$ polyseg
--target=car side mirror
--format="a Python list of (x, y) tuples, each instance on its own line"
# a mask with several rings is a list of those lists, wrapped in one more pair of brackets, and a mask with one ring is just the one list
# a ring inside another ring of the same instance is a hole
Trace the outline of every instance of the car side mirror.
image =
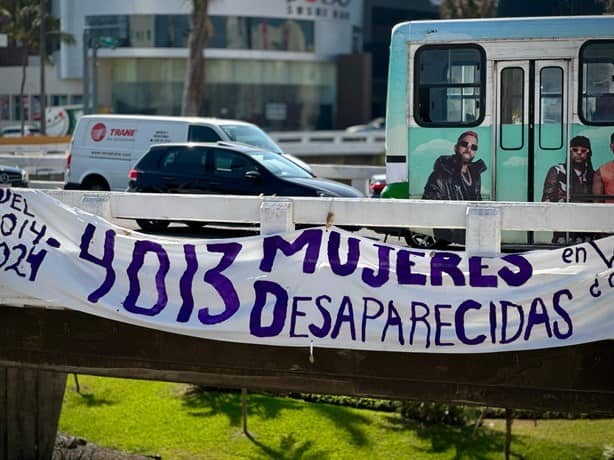
[(261, 178), (261, 173), (255, 170), (250, 170), (245, 173), (245, 177), (252, 180), (256, 180)]

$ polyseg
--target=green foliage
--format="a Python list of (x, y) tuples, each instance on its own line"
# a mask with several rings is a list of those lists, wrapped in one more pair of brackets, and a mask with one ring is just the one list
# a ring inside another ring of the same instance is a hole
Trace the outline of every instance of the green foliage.
[[(60, 21), (46, 13), (45, 9), (41, 9), (41, 0), (15, 0), (11, 2), (2, 2), (0, 9), (0, 31), (7, 34), (13, 45), (21, 47), (22, 51), (22, 72), (20, 90), (19, 118), (21, 122), (21, 133), (24, 133), (24, 89), (26, 78), (26, 71), (28, 63), (28, 55), (40, 51), (42, 45), (44, 51), (50, 46), (55, 46), (61, 41), (67, 43), (74, 43), (74, 37), (70, 34), (65, 33), (60, 30)], [(44, 25), (46, 43), (41, 43), (41, 25)], [(44, 100), (43, 85), (41, 81), (41, 100)]]
[[(0, 9), (0, 32), (6, 33), (10, 39), (14, 44), (23, 48), (27, 54), (38, 53), (40, 48), (40, 29), (41, 21), (40, 0), (17, 0), (13, 2), (3, 2), (3, 6)], [(43, 18), (46, 32), (47, 43), (45, 45), (51, 48), (55, 46), (61, 41), (67, 43), (75, 43), (73, 35), (61, 31), (59, 19), (53, 17), (49, 15), (45, 14)]]
[(401, 414), (404, 418), (421, 422), (430, 425), (438, 424), (462, 426), (473, 420), (477, 419), (477, 409), (470, 410), (462, 406), (431, 402), (409, 401), (402, 402)]
[(495, 17), (497, 14), (498, 0), (442, 0), (440, 8), (440, 14), (443, 19), (471, 18), (490, 17)]
[(289, 396), (296, 399), (301, 399), (308, 402), (323, 403), (335, 405), (380, 411), (387, 412), (396, 412), (400, 411), (402, 404), (400, 401), (370, 398), (345, 396), (330, 395), (310, 393), (290, 393)]

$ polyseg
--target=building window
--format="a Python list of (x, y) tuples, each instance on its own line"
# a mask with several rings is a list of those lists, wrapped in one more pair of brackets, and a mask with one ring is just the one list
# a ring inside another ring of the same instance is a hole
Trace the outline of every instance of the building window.
[(479, 124), (483, 117), (483, 107), (485, 59), (483, 49), (475, 45), (463, 45), (441, 46), (435, 45), (421, 47), (416, 53), (415, 62), (414, 116), (418, 124), (425, 126), (474, 126)]
[[(210, 33), (207, 48), (232, 49), (252, 49), (282, 51), (314, 52), (314, 22), (307, 20), (230, 16), (209, 16)], [(87, 25), (96, 27), (91, 30), (92, 37), (110, 36), (116, 38), (118, 47), (159, 48), (186, 48), (190, 29), (190, 20), (188, 15), (103, 15), (99, 16), (86, 16)]]
[(6, 95), (0, 95), (0, 120), (9, 120), (11, 119), (10, 112), (10, 96)]
[(524, 112), (523, 108), (524, 94), (524, 72), (522, 68), (516, 67), (508, 67), (501, 70), (500, 107), (500, 125), (499, 129), (500, 147), (506, 150), (516, 150), (522, 148), (524, 141), (523, 137), (524, 131)]
[(587, 124), (604, 125), (614, 125), (614, 41), (609, 40), (591, 41), (584, 44), (580, 51), (580, 89), (579, 114), (582, 121)]
[(540, 78), (541, 83), (540, 88), (539, 141), (541, 149), (549, 150), (557, 150), (563, 148), (563, 69), (559, 67), (545, 67), (541, 69)]
[(50, 97), (51, 105), (54, 106), (61, 106), (68, 105), (68, 95), (51, 95)]

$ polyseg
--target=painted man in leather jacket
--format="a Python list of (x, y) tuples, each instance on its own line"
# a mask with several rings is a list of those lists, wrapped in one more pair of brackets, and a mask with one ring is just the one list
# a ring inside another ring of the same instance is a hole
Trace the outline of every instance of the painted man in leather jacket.
[(481, 201), (481, 173), (487, 170), (483, 160), (473, 161), (478, 147), (478, 140), (477, 133), (470, 131), (462, 133), (454, 147), (454, 155), (441, 156), (435, 161), (433, 170), (424, 189), (423, 199), (448, 200), (458, 200)]
[[(481, 201), (481, 175), (487, 168), (483, 160), (473, 161), (478, 148), (478, 134), (473, 131), (466, 131), (460, 135), (454, 147), (454, 154), (441, 156), (434, 163), (433, 171), (429, 177), (424, 190), (423, 199)], [(434, 233), (436, 238), (460, 243), (464, 243), (464, 230), (435, 229)]]

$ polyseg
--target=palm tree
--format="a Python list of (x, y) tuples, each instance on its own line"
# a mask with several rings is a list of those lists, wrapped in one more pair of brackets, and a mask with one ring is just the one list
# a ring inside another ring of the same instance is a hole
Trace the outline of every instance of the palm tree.
[[(21, 50), (21, 61), (22, 75), (20, 89), (19, 108), (21, 127), (21, 133), (23, 134), (25, 121), (24, 112), (24, 90), (27, 72), (28, 58), (30, 54), (39, 52), (41, 48), (41, 24), (45, 33), (45, 38), (47, 42), (42, 44), (45, 49), (49, 45), (49, 39), (56, 39), (68, 43), (74, 43), (74, 37), (70, 34), (65, 33), (60, 30), (59, 20), (46, 14), (45, 9), (41, 7), (40, 0), (14, 0), (12, 1), (3, 1), (4, 7), (0, 8), (0, 16), (5, 31), (9, 37)], [(46, 97), (43, 90), (40, 98)], [(45, 66), (43, 61), (40, 66)], [(43, 112), (40, 117), (45, 117)], [(41, 56), (47, 55), (41, 52)]]
[(192, 0), (191, 29), (188, 41), (189, 53), (186, 74), (182, 99), (182, 115), (195, 116), (200, 115), (202, 110), (204, 94), (205, 70), (205, 59), (203, 53), (204, 48), (206, 47), (209, 36), (208, 9), (208, 0)]
[(443, 0), (440, 9), (440, 15), (442, 19), (468, 18), (491, 17), (495, 17), (497, 14), (498, 0)]

